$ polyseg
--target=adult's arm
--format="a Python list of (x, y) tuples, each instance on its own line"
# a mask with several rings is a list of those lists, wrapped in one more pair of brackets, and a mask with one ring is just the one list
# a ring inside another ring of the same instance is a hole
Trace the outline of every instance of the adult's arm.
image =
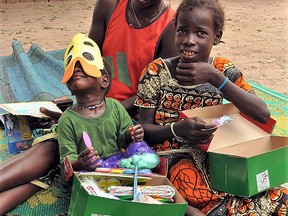
[[(253, 90), (248, 91), (250, 92), (245, 91), (237, 86), (232, 82), (228, 81), (221, 90), (221, 91), (226, 99), (233, 103), (238, 109), (246, 115), (255, 120), (261, 123), (265, 123), (269, 120), (270, 116), (270, 112), (267, 106), (264, 101), (255, 94)], [(215, 77), (209, 82), (211, 83), (216, 87), (218, 87), (225, 81), (226, 77), (221, 73), (219, 73), (215, 68)]]
[(164, 31), (160, 40), (159, 45), (156, 52), (156, 58), (161, 57), (164, 59), (165, 58), (177, 56), (178, 54), (175, 47), (175, 24), (173, 19)]
[[(267, 106), (264, 101), (255, 94), (253, 90), (249, 92), (247, 92), (238, 87), (233, 83), (229, 81), (227, 83), (221, 90), (225, 98), (231, 102), (242, 112), (253, 119), (261, 123), (265, 123), (269, 120), (270, 116), (270, 111), (269, 111)], [(220, 86), (224, 81), (224, 77), (218, 79), (221, 80), (220, 85), (218, 82), (218, 86)]]
[[(261, 123), (265, 123), (269, 120), (270, 116), (270, 112), (267, 107), (264, 101), (253, 93), (253, 91), (248, 92), (242, 89), (229, 80), (221, 89), (221, 91), (226, 99), (233, 103), (238, 109), (246, 115), (255, 120)], [(217, 88), (225, 81), (226, 77), (215, 68), (210, 65), (210, 64), (202, 62), (186, 63), (180, 62), (177, 66), (177, 73), (176, 78), (182, 85), (197, 84), (208, 82)]]
[(134, 95), (122, 101), (121, 103), (125, 108), (129, 114), (130, 116), (134, 117), (137, 113), (137, 107), (134, 106), (135, 98), (136, 100), (136, 95)]
[[(190, 118), (180, 121), (174, 123), (174, 130), (177, 136), (185, 137), (187, 139), (189, 138), (190, 141), (197, 143), (207, 143), (210, 138), (211, 140), (211, 135), (217, 129), (212, 129), (210, 128), (215, 128), (215, 125), (210, 123), (205, 122), (201, 119), (196, 117), (197, 118)], [(145, 130), (144, 137), (145, 141), (151, 145), (155, 144), (162, 143), (166, 140), (169, 140), (175, 138), (171, 130), (171, 125), (163, 126), (155, 125), (154, 123), (155, 109), (151, 108), (140, 108), (139, 118), (139, 122)], [(210, 129), (210, 130), (204, 131), (200, 129)]]
[(106, 29), (107, 26), (111, 16), (117, 4), (118, 0), (96, 0), (96, 2), (93, 13), (92, 20), (92, 21), (89, 32), (88, 37), (95, 41), (102, 51), (102, 46), (104, 41)]

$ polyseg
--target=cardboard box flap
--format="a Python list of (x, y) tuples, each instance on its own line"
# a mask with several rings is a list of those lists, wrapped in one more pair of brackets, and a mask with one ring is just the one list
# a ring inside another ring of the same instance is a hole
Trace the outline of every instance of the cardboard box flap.
[[(261, 129), (251, 122), (239, 114), (231, 114), (233, 115), (229, 115), (233, 120), (227, 124), (224, 125), (218, 128), (214, 134), (214, 137), (211, 142), (208, 151), (213, 151), (213, 150), (229, 146), (236, 145), (236, 144), (256, 139), (267, 136), (271, 135)], [(221, 117), (222, 116), (218, 116), (217, 118)]]
[(265, 131), (271, 131), (275, 124), (274, 120), (269, 121), (269, 128), (264, 130), (260, 128), (260, 124), (257, 125), (249, 120), (239, 112), (239, 110), (231, 103), (228, 104), (213, 106), (182, 111), (180, 115), (180, 119), (190, 117), (199, 117), (208, 122), (212, 122), (213, 119), (216, 119), (226, 115), (230, 116), (233, 120), (230, 122), (218, 128), (214, 134), (214, 136), (209, 146), (208, 151), (209, 152), (230, 146), (236, 145), (236, 144), (256, 139), (267, 136), (271, 135)]
[(223, 148), (213, 150), (213, 153), (225, 154), (231, 156), (245, 158), (249, 158), (263, 154), (283, 148), (286, 148), (288, 145), (288, 138), (284, 137), (265, 136), (251, 141), (249, 141), (235, 145)]
[(180, 119), (190, 117), (199, 117), (203, 119), (212, 119), (223, 116), (224, 115), (239, 114), (239, 110), (232, 104), (230, 103), (228, 104), (222, 105), (210, 106), (199, 108), (191, 109), (182, 111), (180, 114)]

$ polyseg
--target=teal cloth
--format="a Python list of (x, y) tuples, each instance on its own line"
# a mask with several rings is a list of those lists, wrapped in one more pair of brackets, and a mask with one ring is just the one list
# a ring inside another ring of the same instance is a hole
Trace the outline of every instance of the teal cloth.
[(61, 82), (64, 71), (63, 58), (64, 50), (58, 50), (49, 52), (45, 52), (34, 43), (26, 54), (20, 42), (15, 39), (12, 43), (13, 52), (11, 56), (6, 56), (0, 57), (0, 75), (1, 79), (0, 86), (0, 103), (35, 101), (53, 100), (65, 96), (70, 96), (71, 94), (64, 84)]

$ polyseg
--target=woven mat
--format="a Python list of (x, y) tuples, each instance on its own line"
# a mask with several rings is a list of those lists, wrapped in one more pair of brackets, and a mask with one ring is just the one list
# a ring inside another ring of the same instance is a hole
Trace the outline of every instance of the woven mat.
[[(23, 216), (38, 215), (46, 215), (44, 216), (53, 215), (63, 215), (67, 214), (68, 209), (69, 205), (69, 198), (57, 198), (51, 195), (51, 190), (47, 190), (42, 190), (40, 191), (25, 202), (7, 214), (8, 215), (19, 215)], [(263, 99), (264, 99), (270, 110), (273, 118), (277, 121), (275, 128), (272, 135), (284, 136), (288, 136), (288, 97), (277, 92), (275, 92), (257, 84), (252, 82), (250, 82), (256, 91), (257, 95)], [(2, 144), (0, 140), (0, 163), (11, 156), (7, 152), (7, 144)], [(1, 140), (1, 133), (0, 138)]]
[(70, 200), (67, 198), (58, 198), (52, 195), (50, 189), (46, 189), (48, 190), (42, 190), (40, 191), (30, 198), (27, 201), (20, 205), (16, 208), (8, 213), (7, 215), (14, 215), (29, 216), (44, 215), (42, 216), (68, 215), (68, 209)]
[(253, 82), (248, 82), (252, 85), (256, 92), (258, 96), (264, 100), (268, 107), (271, 113), (271, 117), (276, 120), (276, 125), (273, 131), (273, 135), (282, 136), (288, 136), (288, 96), (279, 93), (275, 91), (273, 91), (267, 88), (257, 84)]

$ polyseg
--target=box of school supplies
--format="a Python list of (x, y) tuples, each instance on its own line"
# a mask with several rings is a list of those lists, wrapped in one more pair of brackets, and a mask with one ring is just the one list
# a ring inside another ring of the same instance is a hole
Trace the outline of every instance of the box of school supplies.
[[(69, 209), (69, 215), (76, 216), (100, 215), (111, 216), (130, 216), (165, 215), (182, 216), (185, 214), (187, 203), (172, 185), (166, 177), (158, 175), (153, 175), (150, 177), (137, 176), (139, 189), (144, 196), (148, 194), (155, 198), (155, 196), (161, 199), (154, 199), (148, 203), (139, 202), (133, 201), (133, 184), (134, 180), (132, 174), (120, 174), (108, 173), (90, 172), (84, 173), (74, 172), (72, 192)], [(95, 181), (97, 185), (95, 190)]]
[(8, 149), (9, 154), (15, 154), (25, 150), (29, 148), (32, 144), (33, 140), (32, 134), (31, 123), (28, 119), (29, 117), (40, 118), (46, 118), (49, 117), (40, 112), (40, 107), (44, 107), (52, 111), (62, 113), (62, 111), (58, 108), (56, 104), (51, 101), (44, 101), (40, 102), (32, 102), (14, 103), (0, 104), (0, 112), (1, 120), (3, 124), (7, 141)]
[(266, 124), (259, 124), (242, 114), (233, 104), (229, 104), (200, 108), (184, 111), (180, 114), (180, 119), (192, 117), (199, 117), (208, 122), (221, 118), (225, 115), (230, 117), (232, 121), (222, 126), (218, 127), (210, 144), (203, 145), (199, 145), (200, 147), (208, 150), (210, 173), (212, 187), (217, 190), (222, 191), (241, 196), (250, 196), (282, 184), (288, 181), (288, 137), (271, 136), (271, 134), (275, 125), (275, 121), (271, 118)]

